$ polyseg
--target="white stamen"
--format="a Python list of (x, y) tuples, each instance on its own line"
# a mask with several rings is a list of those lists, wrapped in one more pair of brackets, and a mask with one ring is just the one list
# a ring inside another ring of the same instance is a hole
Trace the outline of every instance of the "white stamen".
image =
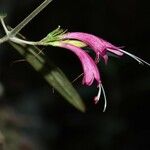
[(97, 95), (94, 99), (95, 104), (97, 104), (100, 98), (101, 94), (101, 82), (98, 86), (98, 90), (99, 88), (98, 93)]
[(150, 64), (142, 59), (128, 52), (121, 49), (118, 50), (121, 52), (122, 52), (127, 55), (131, 57), (137, 61), (140, 63), (138, 64), (144, 64), (144, 63), (149, 66), (150, 66)]
[(102, 84), (100, 83), (98, 86), (99, 90), (97, 95), (94, 99), (96, 105), (97, 104), (100, 98), (101, 94), (102, 91), (104, 98), (104, 105), (103, 112), (105, 112), (107, 105), (107, 101), (105, 91)]
[(106, 110), (107, 104), (107, 100), (104, 88), (102, 84), (101, 83), (101, 88), (103, 93), (104, 99), (104, 105), (103, 112), (107, 111)]

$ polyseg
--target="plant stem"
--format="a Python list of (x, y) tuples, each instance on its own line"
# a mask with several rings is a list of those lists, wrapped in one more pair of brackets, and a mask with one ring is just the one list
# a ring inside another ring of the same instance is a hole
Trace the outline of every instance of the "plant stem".
[(51, 2), (53, 1), (51, 0), (46, 0), (39, 6), (28, 16), (19, 24), (12, 30), (10, 34), (14, 36), (18, 33), (19, 33), (19, 31), (27, 25), (35, 16), (39, 13)]
[(8, 31), (4, 21), (4, 18), (1, 18), (0, 20), (4, 30), (7, 36), (9, 33), (9, 31)]
[[(53, 1), (51, 0), (46, 0), (39, 6), (28, 16), (20, 23), (6, 35), (0, 39), (0, 44), (1, 44), (7, 41), (12, 37), (14, 37), (18, 32), (19, 34), (19, 31), (25, 27), (35, 16), (39, 13), (51, 2)], [(5, 28), (4, 29), (5, 31)]]
[(34, 41), (29, 41), (25, 40), (15, 37), (11, 38), (10, 37), (10, 41), (15, 42), (13, 43), (21, 44), (34, 45), (42, 45), (38, 42)]
[(7, 36), (5, 36), (0, 39), (0, 44), (1, 44), (9, 40), (9, 37)]

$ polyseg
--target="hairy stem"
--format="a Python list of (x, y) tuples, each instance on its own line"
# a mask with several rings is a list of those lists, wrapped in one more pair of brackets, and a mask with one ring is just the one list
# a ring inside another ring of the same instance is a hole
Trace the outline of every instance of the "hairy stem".
[[(9, 40), (11, 38), (9, 37), (14, 37), (18, 32), (19, 34), (19, 31), (25, 27), (35, 16), (39, 13), (51, 2), (53, 1), (51, 0), (46, 0), (39, 6), (28, 16), (20, 23), (6, 35), (0, 39), (0, 44), (5, 42)], [(0, 22), (3, 23), (3, 21)], [(6, 30), (5, 27), (4, 30)]]
[(39, 6), (28, 16), (19, 24), (12, 30), (10, 34), (14, 36), (23, 28), (38, 14), (39, 13), (51, 2), (53, 1), (51, 0), (46, 0)]
[(15, 42), (13, 43), (21, 44), (34, 45), (41, 45), (43, 44), (37, 41), (29, 41), (15, 37), (12, 38), (10, 38), (10, 41)]

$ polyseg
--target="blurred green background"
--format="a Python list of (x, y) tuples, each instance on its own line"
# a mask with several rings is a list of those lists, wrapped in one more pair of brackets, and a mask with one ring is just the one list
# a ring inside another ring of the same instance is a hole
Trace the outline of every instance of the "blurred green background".
[[(81, 79), (73, 83), (75, 87), (81, 95), (87, 107), (87, 112), (83, 113), (79, 112), (69, 104), (55, 91), (45, 82), (41, 75), (34, 71), (32, 67), (27, 62), (23, 61), (18, 63), (13, 63), (23, 58), (11, 47), (6, 43), (0, 46), (0, 149), (9, 150), (101, 150), (150, 150), (149, 144), (150, 128), (149, 118), (150, 78), (150, 68), (146, 66), (142, 66), (127, 56), (123, 56), (121, 59), (116, 57), (109, 57), (109, 63), (105, 66), (101, 61), (99, 65), (104, 87), (106, 91), (108, 103), (107, 109), (105, 113), (102, 112), (103, 106), (103, 97), (96, 106), (92, 101), (97, 92), (95, 85), (88, 87), (81, 85)], [(60, 0), (55, 0), (20, 32), (30, 40), (38, 40), (42, 38), (59, 25), (63, 28), (72, 31), (79, 31), (91, 33), (103, 38), (119, 46), (125, 46), (124, 49), (150, 62), (149, 25), (149, 2), (145, 0), (144, 1), (130, 0), (123, 1), (117, 0), (84, 0), (80, 1)], [(0, 10), (7, 13), (6, 21), (9, 26), (14, 27), (19, 23), (43, 1), (41, 0), (0, 0)], [(52, 61), (63, 70), (71, 81), (75, 79), (78, 75), (82, 73), (82, 69), (78, 58), (68, 51), (64, 49), (50, 47), (42, 48)], [(0, 36), (4, 34), (2, 28), (0, 28)]]

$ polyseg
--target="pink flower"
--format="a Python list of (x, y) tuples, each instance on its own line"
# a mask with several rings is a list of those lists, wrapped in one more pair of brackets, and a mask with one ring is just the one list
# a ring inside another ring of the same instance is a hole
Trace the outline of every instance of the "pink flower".
[(89, 53), (87, 53), (79, 47), (73, 45), (66, 41), (57, 41), (59, 42), (55, 42), (51, 45), (55, 46), (65, 48), (71, 51), (77, 55), (81, 62), (83, 69), (83, 78), (82, 83), (87, 85), (90, 86), (94, 81), (95, 80), (96, 80), (98, 88), (99, 88), (98, 94), (97, 95), (94, 99), (94, 100), (96, 104), (99, 100), (101, 95), (101, 90), (102, 90), (104, 97), (105, 103), (103, 111), (105, 111), (106, 107), (106, 98), (104, 89), (102, 85), (99, 71), (96, 64), (92, 58), (87, 54)]
[(67, 39), (75, 39), (81, 41), (85, 43), (89, 46), (95, 51), (96, 55), (96, 60), (98, 61), (101, 56), (104, 60), (106, 64), (108, 59), (107, 52), (108, 51), (115, 54), (119, 56), (123, 56), (121, 55), (125, 54), (131, 57), (137, 61), (141, 64), (146, 63), (144, 64), (150, 65), (150, 64), (138, 57), (128, 52), (123, 50), (119, 47), (115, 46), (112, 44), (104, 40), (103, 39), (91, 34), (80, 32), (69, 32), (71, 33), (67, 33), (60, 36), (60, 37), (62, 40)]
[(91, 34), (80, 32), (69, 32), (71, 33), (67, 33), (62, 36), (62, 39), (73, 39), (80, 40), (84, 42), (89, 46), (95, 51), (97, 58), (96, 56), (96, 60), (99, 60), (100, 55), (104, 60), (106, 64), (107, 63), (108, 57), (106, 53), (107, 52), (107, 48), (109, 48), (111, 52), (112, 52), (120, 56), (124, 54), (123, 53), (118, 51), (118, 47), (117, 47), (102, 39), (98, 37)]
[(97, 82), (97, 84), (101, 83), (99, 71), (95, 63), (91, 57), (84, 51), (80, 48), (72, 45), (71, 44), (67, 44), (62, 42), (60, 45), (60, 47), (66, 48), (67, 49), (71, 51), (77, 55), (80, 60), (83, 67), (84, 73), (84, 75), (82, 83), (87, 85), (89, 86), (94, 82), (94, 78)]
[[(94, 99), (94, 100), (96, 104), (99, 100), (101, 95), (101, 91), (102, 91), (104, 98), (105, 102), (104, 106), (104, 110), (105, 112), (107, 102), (106, 101), (106, 97), (105, 93), (101, 80), (100, 76), (99, 71), (96, 64), (99, 60), (101, 56), (104, 60), (106, 64), (107, 63), (108, 57), (107, 52), (109, 52), (113, 53), (118, 56), (123, 56), (121, 55), (125, 54), (131, 57), (137, 61), (141, 64), (145, 63), (146, 64), (150, 66), (150, 64), (138, 57), (128, 52), (121, 49), (121, 47), (116, 46), (104, 40), (103, 39), (91, 34), (80, 32), (75, 32), (65, 33), (67, 32), (63, 30), (58, 27), (57, 29), (53, 31), (49, 34), (45, 38), (41, 40), (42, 43), (43, 41), (45, 45), (50, 45), (65, 48), (71, 51), (77, 55), (81, 62), (83, 69), (83, 79), (82, 83), (87, 85), (89, 86), (96, 80), (98, 88), (99, 88), (97, 96)], [(87, 46), (88, 46), (93, 49), (96, 54), (96, 61), (95, 61), (81, 48), (86, 46)]]

